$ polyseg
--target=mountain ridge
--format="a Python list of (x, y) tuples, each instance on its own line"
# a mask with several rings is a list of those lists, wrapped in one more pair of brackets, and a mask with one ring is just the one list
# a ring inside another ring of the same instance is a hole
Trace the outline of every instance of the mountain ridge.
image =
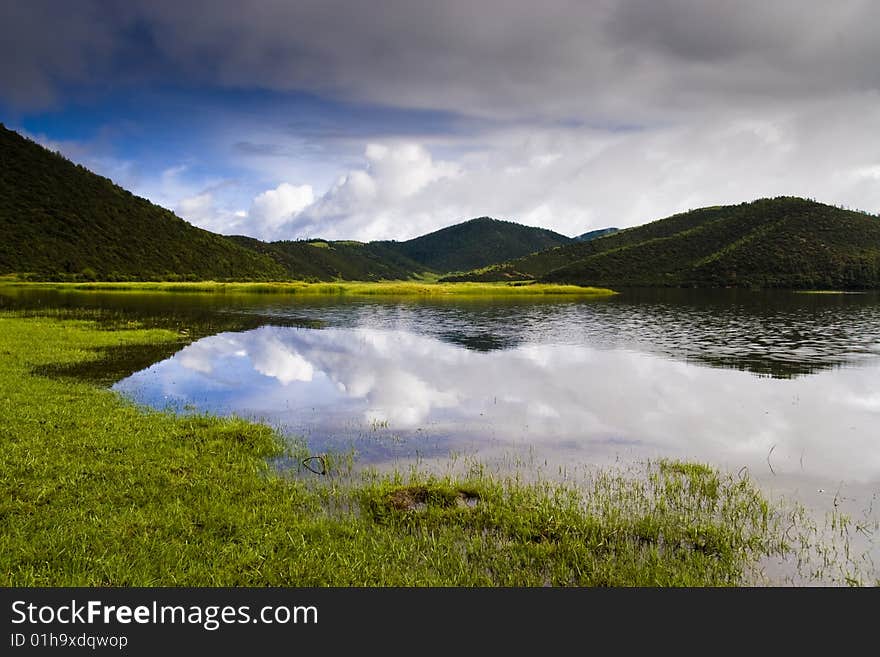
[(880, 216), (839, 208), (803, 198), (782, 196), (725, 206), (713, 206), (684, 212), (586, 242), (577, 242), (443, 280), (466, 280), (489, 281), (534, 279), (542, 282), (625, 287), (654, 287), (661, 286), (700, 287), (815, 288), (869, 289), (880, 287)]
[(382, 245), (396, 251), (405, 257), (423, 264), (431, 270), (439, 272), (465, 271), (493, 263), (505, 258), (501, 253), (517, 253), (521, 256), (555, 246), (570, 243), (573, 239), (548, 229), (533, 227), (509, 221), (484, 216), (458, 223), (406, 241), (382, 241), (369, 243)]
[(264, 241), (239, 235), (229, 237), (238, 244), (273, 258), (292, 275), (310, 277), (320, 280), (384, 280), (418, 278), (424, 276), (467, 270), (486, 265), (511, 256), (517, 257), (551, 246), (570, 243), (572, 238), (544, 229), (487, 217), (479, 217), (445, 227), (405, 241), (379, 240), (366, 243), (348, 240), (333, 241), (320, 239)]

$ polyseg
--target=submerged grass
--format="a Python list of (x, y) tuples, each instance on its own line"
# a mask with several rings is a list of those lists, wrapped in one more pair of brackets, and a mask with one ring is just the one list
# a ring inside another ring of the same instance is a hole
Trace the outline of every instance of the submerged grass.
[(669, 461), (655, 463), (644, 478), (600, 472), (587, 487), (493, 476), (476, 467), (463, 476), (365, 472), (360, 478), (336, 476), (331, 461), (328, 475), (283, 476), (270, 467), (269, 459), (286, 451), (280, 436), (269, 427), (233, 418), (185, 416), (143, 409), (92, 383), (40, 375), (45, 368), (97, 359), (99, 349), (175, 342), (180, 336), (174, 331), (126, 325), (108, 332), (93, 320), (0, 314), (0, 586), (125, 585), (405, 585), (496, 585), (710, 586), (752, 583), (759, 559), (789, 551), (778, 513), (748, 480), (722, 475), (707, 466)]
[[(770, 506), (748, 482), (725, 478), (710, 470), (706, 475), (719, 485), (689, 487), (678, 472), (654, 466), (646, 479), (605, 472), (595, 477), (587, 490), (571, 485), (481, 477), (464, 481), (413, 474), (410, 479), (384, 477), (360, 491), (365, 516), (400, 536), (410, 537), (426, 546), (425, 559), (431, 559), (431, 569), (454, 579), (457, 568), (469, 568), (470, 583), (481, 585), (686, 586), (738, 585), (754, 581), (757, 555), (782, 553), (789, 548), (774, 530), (774, 516)], [(463, 559), (439, 560), (429, 547), (433, 545), (457, 552)]]
[(383, 296), (423, 296), (433, 297), (456, 296), (489, 296), (532, 295), (541, 296), (554, 295), (599, 297), (615, 295), (614, 291), (605, 288), (585, 287), (576, 285), (487, 283), (445, 283), (412, 281), (312, 283), (308, 282), (238, 283), (204, 281), (200, 282), (143, 282), (41, 283), (19, 282), (11, 285), (42, 289), (144, 292), (251, 293), (312, 295)]

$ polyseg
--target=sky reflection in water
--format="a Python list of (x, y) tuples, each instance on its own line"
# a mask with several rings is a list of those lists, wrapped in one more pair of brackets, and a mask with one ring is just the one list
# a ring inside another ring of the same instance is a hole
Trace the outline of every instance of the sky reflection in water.
[(479, 455), (525, 447), (553, 462), (605, 463), (615, 458), (668, 457), (703, 460), (732, 469), (766, 469), (771, 448), (774, 472), (861, 482), (880, 480), (880, 359), (863, 360), (859, 367), (827, 367), (815, 374), (786, 379), (757, 376), (747, 371), (706, 366), (662, 354), (578, 344), (525, 342), (503, 349), (479, 351), (421, 332), (376, 328), (307, 329), (266, 326), (252, 331), (220, 334), (196, 342), (172, 357), (118, 383), (114, 388), (150, 406), (237, 414), (264, 419), (293, 435), (304, 435), (313, 451), (354, 447), (362, 460), (381, 461), (403, 455), (445, 453), (455, 449)]

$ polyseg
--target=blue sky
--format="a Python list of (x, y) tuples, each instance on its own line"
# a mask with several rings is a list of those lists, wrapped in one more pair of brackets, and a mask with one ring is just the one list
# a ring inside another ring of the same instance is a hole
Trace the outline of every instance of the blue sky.
[(182, 168), (178, 176), (197, 185), (226, 181), (240, 187), (243, 194), (259, 192), (278, 179), (274, 171), (288, 168), (305, 181), (322, 188), (332, 184), (341, 167), (356, 165), (367, 142), (410, 138), (419, 139), (461, 134), (468, 120), (453, 113), (348, 103), (299, 92), (279, 92), (256, 89), (182, 88), (137, 88), (124, 93), (98, 92), (88, 98), (60, 102), (50, 107), (23, 111), (7, 104), (3, 109), (9, 125), (94, 166), (124, 186), (149, 185), (155, 174)]
[(74, 3), (38, 0), (3, 4), (0, 27), (0, 121), (207, 229), (266, 238), (404, 239), (476, 216), (488, 215), (575, 234), (602, 227), (635, 225), (694, 207), (790, 193), (876, 213), (880, 208), (880, 48), (872, 28), (880, 23), (877, 3), (847, 1), (805, 10), (797, 1), (691, 2), (684, 0), (616, 0), (536, 3), (490, 0), (477, 4), (455, 0), (427, 5), (391, 0), (367, 4), (344, 0), (168, 2), (90, 0)]

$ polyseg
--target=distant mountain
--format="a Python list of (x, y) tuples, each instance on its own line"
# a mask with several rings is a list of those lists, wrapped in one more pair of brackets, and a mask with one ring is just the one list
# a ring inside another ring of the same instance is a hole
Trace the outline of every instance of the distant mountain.
[(616, 286), (666, 286), (849, 289), (880, 288), (880, 217), (861, 212), (846, 210), (796, 197), (780, 197), (736, 205), (710, 207), (679, 214), (597, 239), (563, 246), (455, 277), (449, 280), (501, 280), (536, 279), (547, 282)]
[(274, 260), (246, 249), (223, 237), (195, 227), (166, 210), (130, 193), (105, 179), (0, 125), (0, 273), (30, 274), (38, 278), (59, 279), (268, 279), (285, 277), (285, 272)]
[(521, 225), (513, 222), (481, 217), (461, 223), (403, 242), (376, 242), (396, 252), (436, 272), (466, 271), (572, 242), (571, 238), (549, 230)]
[(589, 241), (593, 239), (618, 232), (621, 229), (614, 227), (608, 227), (610, 228), (599, 229), (586, 232), (573, 238), (576, 241)]
[(302, 240), (265, 243), (248, 237), (236, 236), (232, 238), (236, 243), (272, 258), (285, 269), (291, 278), (342, 279), (351, 280), (406, 279), (426, 273), (442, 273), (468, 270), (520, 256), (553, 246), (570, 243), (572, 239), (545, 229), (530, 227), (512, 222), (482, 217), (461, 223), (406, 241), (377, 241), (366, 243), (347, 241)]

